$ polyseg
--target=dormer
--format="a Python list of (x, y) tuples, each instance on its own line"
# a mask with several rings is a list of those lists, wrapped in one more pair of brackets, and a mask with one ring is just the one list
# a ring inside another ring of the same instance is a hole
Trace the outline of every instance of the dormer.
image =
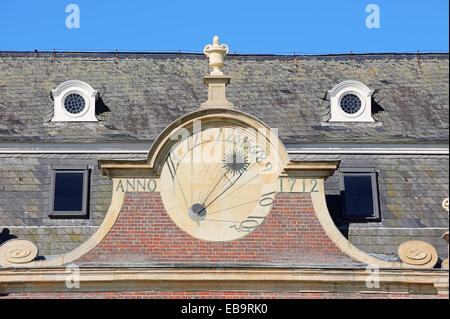
[(51, 91), (54, 102), (54, 114), (52, 120), (53, 122), (62, 121), (66, 122), (71, 121), (98, 121), (95, 115), (95, 104), (97, 96), (97, 91), (85, 82), (78, 80), (70, 80), (60, 84), (57, 88)]

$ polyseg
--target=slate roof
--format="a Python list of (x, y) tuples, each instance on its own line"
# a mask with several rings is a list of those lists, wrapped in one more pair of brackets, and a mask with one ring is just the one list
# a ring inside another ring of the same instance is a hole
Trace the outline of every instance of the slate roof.
[[(365, 55), (293, 56), (247, 55), (230, 55), (226, 57), (224, 72), (232, 78), (227, 91), (228, 99), (235, 104), (237, 109), (255, 116), (273, 128), (277, 128), (284, 143), (388, 143), (395, 144), (448, 143), (449, 129), (449, 54), (372, 54)], [(150, 142), (170, 123), (184, 114), (198, 109), (199, 105), (207, 99), (207, 88), (201, 81), (208, 72), (208, 63), (205, 55), (189, 54), (111, 53), (68, 53), (0, 52), (0, 143), (26, 142), (59, 143), (137, 142), (144, 141)], [(350, 79), (361, 81), (375, 91), (372, 112), (381, 125), (323, 125), (329, 117), (329, 102), (326, 98), (326, 92), (339, 82)], [(53, 103), (49, 92), (61, 83), (71, 79), (79, 79), (92, 85), (101, 94), (96, 106), (99, 123), (52, 123)]]

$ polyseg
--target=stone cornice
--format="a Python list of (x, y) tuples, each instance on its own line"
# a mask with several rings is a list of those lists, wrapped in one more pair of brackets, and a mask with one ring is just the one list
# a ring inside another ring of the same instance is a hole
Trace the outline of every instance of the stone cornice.
[(326, 178), (333, 175), (334, 171), (338, 168), (340, 161), (294, 161), (292, 160), (284, 167), (282, 176), (284, 175), (294, 177), (315, 177)]
[(380, 269), (378, 273), (379, 279), (379, 288), (368, 288), (367, 282), (373, 273), (369, 270), (358, 268), (333, 269), (321, 268), (305, 268), (301, 269), (285, 268), (281, 269), (259, 268), (233, 268), (229, 269), (211, 268), (134, 268), (118, 267), (86, 268), (80, 267), (78, 277), (80, 285), (80, 289), (68, 289), (65, 284), (73, 268), (58, 267), (58, 268), (6, 269), (0, 270), (0, 293), (22, 292), (26, 288), (27, 292), (71, 292), (92, 291), (106, 289), (116, 291), (120, 291), (124, 289), (141, 290), (185, 290), (190, 291), (204, 289), (220, 291), (243, 291), (247, 290), (258, 291), (334, 292), (390, 293), (415, 294), (448, 295), (448, 272), (440, 270), (394, 269)]

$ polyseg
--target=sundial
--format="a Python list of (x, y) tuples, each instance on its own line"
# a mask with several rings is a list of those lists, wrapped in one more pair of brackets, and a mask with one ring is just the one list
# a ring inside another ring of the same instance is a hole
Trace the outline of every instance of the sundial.
[(232, 240), (244, 236), (258, 227), (269, 213), (276, 193), (278, 184), (277, 165), (279, 161), (277, 152), (266, 140), (258, 136), (257, 132), (242, 128), (220, 127), (212, 127), (197, 132), (178, 142), (167, 156), (161, 173), (160, 186), (162, 199), (168, 214), (178, 226), (189, 234), (200, 239), (214, 241), (223, 241)]

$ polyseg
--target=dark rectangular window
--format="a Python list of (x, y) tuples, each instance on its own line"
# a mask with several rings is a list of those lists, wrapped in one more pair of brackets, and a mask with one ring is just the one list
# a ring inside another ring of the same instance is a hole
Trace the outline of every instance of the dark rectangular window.
[(367, 221), (365, 220), (379, 220), (380, 216), (379, 212), (377, 184), (376, 173), (374, 169), (354, 168), (346, 168), (340, 170), (340, 187), (343, 219)]
[(86, 217), (87, 213), (88, 191), (88, 171), (87, 167), (83, 168), (75, 167), (53, 167), (52, 174), (51, 200), (52, 198), (50, 217)]
[(54, 211), (82, 211), (83, 201), (83, 186), (84, 172), (56, 172), (55, 180)]

